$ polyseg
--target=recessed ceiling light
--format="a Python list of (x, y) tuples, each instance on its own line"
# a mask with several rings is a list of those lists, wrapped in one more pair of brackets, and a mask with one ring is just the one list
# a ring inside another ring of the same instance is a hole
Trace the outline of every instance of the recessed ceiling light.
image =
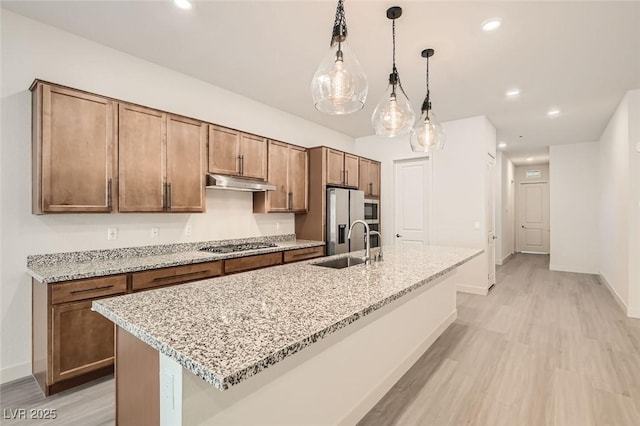
[(532, 162), (534, 159), (533, 157), (529, 157), (525, 160), (528, 162)]
[(504, 148), (508, 145), (504, 142), (502, 142), (498, 144), (498, 148)]
[(551, 117), (555, 117), (559, 115), (560, 114), (560, 110), (556, 108), (551, 108), (547, 113), (547, 115)]
[(189, 0), (173, 0), (174, 4), (179, 8), (186, 10), (188, 10), (192, 9), (192, 5)]
[(507, 97), (513, 97), (518, 95), (521, 93), (520, 89), (516, 88), (514, 88), (506, 91), (505, 94)]
[(501, 20), (498, 18), (492, 18), (485, 20), (482, 24), (482, 29), (485, 31), (491, 31), (495, 30), (501, 26)]

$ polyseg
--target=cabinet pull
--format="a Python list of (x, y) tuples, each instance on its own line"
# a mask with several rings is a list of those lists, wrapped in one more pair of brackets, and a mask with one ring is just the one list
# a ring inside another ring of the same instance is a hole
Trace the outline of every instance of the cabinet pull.
[(172, 206), (172, 196), (171, 187), (171, 183), (167, 183), (167, 210), (170, 210)]
[(177, 279), (186, 277), (200, 275), (205, 274), (209, 271), (195, 271), (197, 272), (192, 272), (180, 274), (173, 275), (171, 276), (157, 277), (152, 280), (154, 282)]
[(167, 207), (167, 184), (165, 183), (163, 183), (163, 191), (162, 210), (165, 211), (166, 211)]
[(70, 291), (71, 296), (72, 295), (84, 293), (101, 290), (104, 290), (115, 287), (113, 286), (115, 285), (108, 285), (106, 286), (96, 287), (88, 289), (74, 290)]
[(240, 175), (243, 176), (244, 174), (244, 155), (241, 155), (240, 158)]
[(371, 181), (369, 184), (369, 195), (373, 195), (372, 185), (373, 185)]
[(289, 210), (293, 210), (293, 194), (294, 193), (290, 192), (288, 194), (288, 208)]
[(314, 251), (306, 251), (308, 252), (304, 252), (291, 255), (292, 258), (302, 257), (303, 256), (307, 256), (316, 252)]
[(112, 181), (111, 177), (108, 181), (108, 207), (109, 211), (112, 211)]
[(348, 171), (349, 170), (345, 170), (345, 176), (346, 174), (345, 180), (345, 184), (347, 185), (349, 184)]

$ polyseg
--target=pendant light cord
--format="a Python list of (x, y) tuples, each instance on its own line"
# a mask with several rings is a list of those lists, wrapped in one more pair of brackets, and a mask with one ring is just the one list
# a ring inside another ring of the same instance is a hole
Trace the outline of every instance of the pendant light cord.
[(423, 103), (423, 107), (422, 108), (423, 112), (426, 111), (427, 115), (426, 117), (428, 118), (429, 111), (431, 108), (430, 96), (429, 79), (429, 57), (427, 57), (426, 68), (426, 86), (427, 90), (425, 99)]
[(330, 46), (333, 47), (336, 42), (341, 43), (347, 35), (347, 27), (345, 14), (344, 9), (344, 0), (338, 0), (334, 24)]
[[(398, 86), (406, 98), (409, 99), (407, 95), (402, 86), (399, 74), (396, 67), (396, 34), (395, 19), (392, 19), (392, 73), (395, 77), (397, 81)], [(391, 92), (395, 94), (395, 86), (394, 84)]]

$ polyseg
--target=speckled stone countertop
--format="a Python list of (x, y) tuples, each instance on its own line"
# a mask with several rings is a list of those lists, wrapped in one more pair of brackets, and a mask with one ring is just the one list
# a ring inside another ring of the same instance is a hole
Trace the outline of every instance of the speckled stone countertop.
[(343, 269), (326, 268), (313, 264), (342, 255), (279, 266), (161, 289), (94, 301), (93, 309), (222, 391), (238, 383), (347, 325), (420, 287), (433, 284), (434, 280), (480, 254), (483, 250), (432, 246), (402, 247), (384, 246), (384, 261), (366, 265), (362, 264)]
[[(65, 281), (126, 273), (175, 266), (248, 256), (297, 249), (322, 246), (326, 243), (319, 241), (297, 240), (294, 234), (227, 240), (209, 241), (190, 243), (172, 244), (105, 250), (97, 250), (28, 256), (27, 261), (27, 272), (39, 282), (47, 284)], [(254, 242), (269, 242), (277, 244), (277, 247), (238, 252), (220, 254), (198, 251), (202, 247), (230, 244), (252, 243)]]

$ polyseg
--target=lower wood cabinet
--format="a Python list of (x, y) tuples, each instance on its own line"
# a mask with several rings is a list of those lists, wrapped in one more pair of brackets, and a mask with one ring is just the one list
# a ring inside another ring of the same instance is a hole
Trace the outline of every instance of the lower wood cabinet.
[(210, 262), (180, 266), (150, 270), (141, 272), (136, 272), (132, 274), (132, 290), (135, 291), (160, 287), (168, 285), (185, 283), (191, 281), (204, 279), (222, 275), (223, 271), (223, 261)]
[(317, 247), (313, 247), (309, 248), (298, 249), (287, 251), (283, 253), (283, 259), (284, 263), (290, 263), (319, 257), (324, 256), (324, 246)]
[(95, 379), (113, 372), (114, 352), (114, 324), (103, 316), (91, 310), (92, 301), (101, 298), (125, 293), (127, 288), (127, 275), (112, 276), (50, 284), (43, 284), (33, 280), (32, 341), (32, 368), (33, 374), (43, 391), (47, 396)]
[(51, 309), (51, 337), (52, 343), (51, 362), (52, 370), (51, 375), (52, 383), (56, 383), (107, 367), (112, 367), (114, 358), (114, 323), (103, 316), (91, 310), (92, 300), (54, 306)]
[(233, 259), (225, 260), (225, 274), (235, 273), (282, 264), (282, 252), (275, 253), (271, 253), (259, 255), (242, 257)]
[(46, 396), (54, 394), (112, 373), (114, 369), (114, 323), (98, 313), (91, 311), (92, 302), (99, 299), (139, 291), (251, 270), (323, 256), (325, 247), (321, 246), (230, 259), (142, 271), (132, 273), (47, 284), (32, 280), (32, 373)]

